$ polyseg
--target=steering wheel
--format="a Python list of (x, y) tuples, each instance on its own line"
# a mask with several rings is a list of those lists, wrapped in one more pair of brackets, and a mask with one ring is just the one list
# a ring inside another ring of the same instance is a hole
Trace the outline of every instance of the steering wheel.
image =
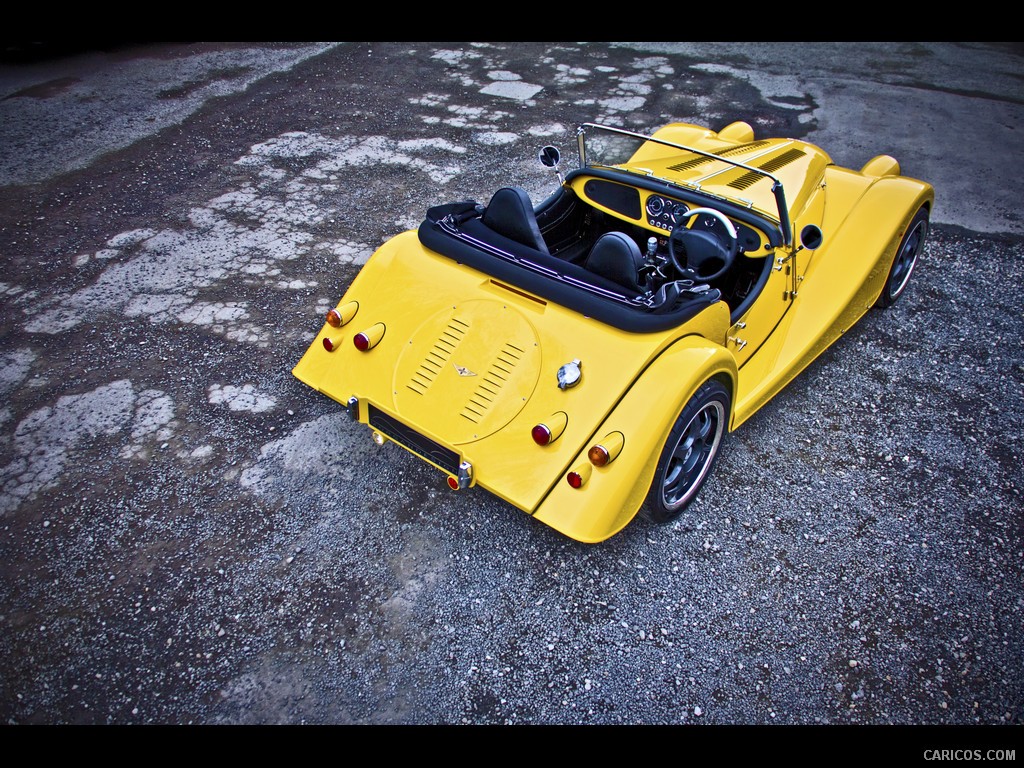
[[(685, 228), (681, 223), (673, 229), (668, 241), (669, 253), (674, 266), (680, 273), (693, 272), (700, 280), (712, 281), (721, 277), (730, 269), (738, 253), (738, 239), (735, 226), (725, 215), (714, 209), (702, 207), (688, 210), (684, 217), (688, 220), (697, 215), (702, 214), (713, 216), (723, 224), (726, 234), (726, 238), (714, 231), (701, 229)], [(713, 270), (705, 272), (702, 268)]]

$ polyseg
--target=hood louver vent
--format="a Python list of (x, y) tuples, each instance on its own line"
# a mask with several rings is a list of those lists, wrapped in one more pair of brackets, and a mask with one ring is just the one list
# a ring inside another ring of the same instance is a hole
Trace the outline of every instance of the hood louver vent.
[(771, 144), (771, 142), (766, 140), (757, 141), (737, 146), (724, 151), (715, 153), (720, 156), (725, 157), (737, 154), (746, 153), (764, 146)]
[(804, 156), (805, 154), (801, 149), (792, 148), (778, 156), (770, 159), (759, 166), (764, 170), (770, 173), (775, 171)]
[(668, 165), (668, 170), (679, 172), (691, 170), (705, 164), (713, 161), (713, 158), (701, 156), (696, 156), (688, 160), (669, 166)]
[(744, 190), (765, 177), (758, 173), (747, 171), (737, 178), (728, 184), (729, 187), (740, 190)]
[[(793, 148), (758, 165), (767, 173), (772, 173), (806, 155), (802, 150)], [(750, 171), (746, 171), (728, 184), (731, 188), (742, 190), (746, 189), (758, 181), (765, 178), (763, 175)]]
[[(694, 156), (694, 157), (676, 164), (668, 166), (668, 170), (679, 172), (691, 170), (708, 163), (714, 162), (715, 158), (706, 156)], [(719, 157), (725, 157), (749, 152), (772, 143), (768, 141), (758, 141), (733, 147), (723, 151), (712, 153)]]
[(468, 324), (458, 319), (453, 317), (413, 374), (407, 388), (420, 395), (425, 394), (427, 390), (447, 363), (453, 352), (469, 328)]
[(525, 351), (510, 343), (506, 343), (499, 352), (496, 359), (485, 374), (481, 377), (481, 381), (462, 411), (460, 415), (475, 424), (479, 422), (486, 414), (498, 396), (502, 388), (509, 379)]

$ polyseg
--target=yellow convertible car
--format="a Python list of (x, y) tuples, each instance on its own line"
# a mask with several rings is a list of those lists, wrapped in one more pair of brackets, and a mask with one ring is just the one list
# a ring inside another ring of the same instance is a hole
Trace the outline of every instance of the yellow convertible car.
[(320, 333), (293, 370), (297, 378), (343, 405), (353, 420), (368, 426), (376, 443), (395, 442), (443, 472), (451, 489), (483, 488), (566, 535), (588, 544), (606, 540), (640, 513), (656, 522), (671, 522), (689, 505), (712, 469), (725, 435), (739, 427), (873, 306), (888, 307), (904, 292), (923, 248), (935, 192), (929, 183), (902, 176), (898, 162), (887, 154), (873, 158), (857, 171), (836, 166), (822, 149), (795, 139), (757, 139), (749, 123), (734, 122), (718, 132), (689, 123), (670, 123), (650, 135), (588, 123), (577, 128), (579, 164), (563, 176), (558, 149), (543, 147), (540, 159), (557, 174), (559, 189), (536, 207), (521, 187), (498, 189), (485, 205), (469, 200), (430, 208), (418, 230), (398, 234), (377, 250), (327, 317)]

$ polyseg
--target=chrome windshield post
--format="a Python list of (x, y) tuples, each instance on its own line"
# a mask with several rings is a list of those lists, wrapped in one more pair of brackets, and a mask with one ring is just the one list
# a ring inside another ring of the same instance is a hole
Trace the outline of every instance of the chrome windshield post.
[(585, 125), (581, 125), (577, 127), (577, 134), (578, 151), (581, 167), (587, 167), (585, 132)]

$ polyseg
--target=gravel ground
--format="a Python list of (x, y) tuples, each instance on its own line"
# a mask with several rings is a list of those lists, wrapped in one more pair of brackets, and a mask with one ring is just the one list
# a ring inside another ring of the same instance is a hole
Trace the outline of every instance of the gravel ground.
[[(1017, 737), (1024, 718), (1022, 475), (1024, 246), (1017, 217), (989, 215), (981, 232), (942, 185), (926, 253), (904, 298), (889, 310), (874, 310), (764, 409), (729, 437), (712, 478), (683, 520), (660, 528), (639, 520), (601, 546), (574, 543), (482, 491), (451, 494), (439, 474), (394, 446), (376, 447), (365, 430), (289, 375), (323, 316), (380, 240), (418, 221), (431, 203), (486, 195), (512, 176), (538, 197), (554, 182), (533, 160), (538, 146), (556, 140), (568, 155), (571, 121), (601, 117), (655, 124), (668, 116), (721, 126), (729, 115), (796, 136), (838, 130), (826, 117), (854, 109), (836, 90), (800, 83), (799, 98), (757, 84), (749, 60), (709, 67), (698, 51), (536, 43), (454, 47), (405, 44), (269, 47), (264, 71), (245, 47), (92, 55), (99, 72), (190, 56), (152, 103), (200, 95), (186, 110), (160, 112), (150, 133), (127, 132), (98, 153), (71, 138), (4, 148), (0, 227), (0, 721), (12, 724), (701, 724), (1010, 725), (990, 738)], [(7, 67), (0, 106), (36, 98), (104, 102), (82, 68), (76, 84)], [(200, 83), (234, 80), (236, 88), (200, 93)], [(857, 98), (879, 82), (863, 76)]]

